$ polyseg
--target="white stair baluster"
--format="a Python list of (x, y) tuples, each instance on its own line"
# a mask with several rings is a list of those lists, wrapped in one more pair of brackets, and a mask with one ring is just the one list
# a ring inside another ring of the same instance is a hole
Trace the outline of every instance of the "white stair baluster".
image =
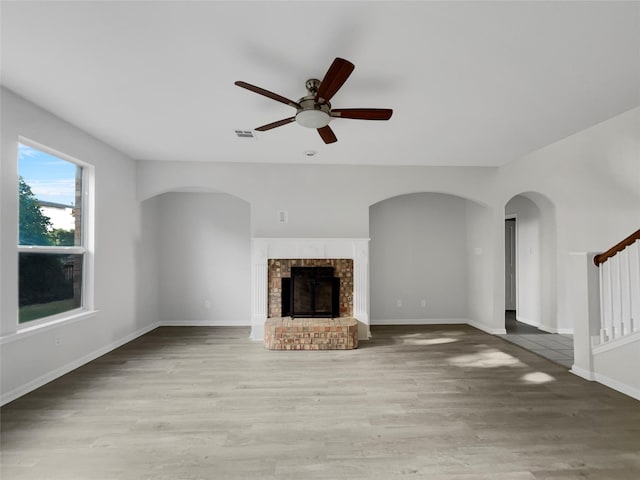
[(601, 330), (602, 344), (611, 340), (612, 315), (611, 292), (611, 275), (610, 262), (607, 261), (600, 265), (600, 273), (602, 293), (602, 307)]
[(622, 336), (622, 305), (620, 293), (621, 289), (621, 278), (620, 255), (616, 254), (610, 259), (611, 263), (612, 285), (611, 297), (612, 305), (612, 318), (613, 322), (612, 331), (612, 339), (616, 339)]
[(628, 247), (629, 253), (629, 284), (630, 306), (630, 334), (636, 331), (640, 331), (640, 239)]
[(619, 284), (620, 318), (620, 327), (619, 336), (623, 336), (629, 334), (630, 303), (629, 292), (629, 253), (628, 248), (621, 251), (617, 254), (619, 265)]

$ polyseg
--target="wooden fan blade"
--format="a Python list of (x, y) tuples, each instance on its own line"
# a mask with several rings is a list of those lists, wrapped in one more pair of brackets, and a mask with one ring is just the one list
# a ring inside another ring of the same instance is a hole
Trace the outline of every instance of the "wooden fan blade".
[(315, 99), (316, 102), (325, 103), (329, 101), (342, 86), (353, 71), (355, 67), (352, 63), (341, 58), (335, 58), (332, 64), (329, 68), (319, 86)]
[(281, 120), (268, 124), (258, 127), (254, 130), (259, 131), (265, 131), (281, 126), (291, 123), (295, 121), (296, 117), (292, 117)]
[(317, 130), (323, 141), (327, 144), (337, 142), (337, 138), (332, 130), (329, 126), (324, 126), (326, 127), (318, 128)]
[(331, 110), (331, 116), (333, 117), (354, 119), (369, 120), (389, 120), (393, 113), (392, 109), (362, 108), (352, 108), (350, 109), (335, 109)]
[(238, 86), (259, 94), (269, 98), (280, 102), (290, 106), (297, 109), (301, 109), (302, 108), (300, 104), (294, 101), (277, 94), (256, 86), (242, 81), (237, 81), (233, 83)]

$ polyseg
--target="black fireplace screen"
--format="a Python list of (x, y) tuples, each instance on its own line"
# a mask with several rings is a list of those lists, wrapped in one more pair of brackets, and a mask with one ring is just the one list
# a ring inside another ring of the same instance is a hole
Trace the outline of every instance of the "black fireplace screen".
[(291, 267), (291, 278), (282, 278), (282, 316), (301, 317), (339, 317), (339, 278), (334, 277), (334, 267)]

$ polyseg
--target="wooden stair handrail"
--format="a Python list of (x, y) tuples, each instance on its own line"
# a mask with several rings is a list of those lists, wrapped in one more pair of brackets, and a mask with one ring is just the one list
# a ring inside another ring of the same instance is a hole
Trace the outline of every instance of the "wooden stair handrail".
[(640, 239), (640, 229), (639, 229), (617, 244), (605, 252), (594, 257), (594, 262), (596, 266), (601, 266), (599, 265), (605, 262), (605, 261), (636, 241)]

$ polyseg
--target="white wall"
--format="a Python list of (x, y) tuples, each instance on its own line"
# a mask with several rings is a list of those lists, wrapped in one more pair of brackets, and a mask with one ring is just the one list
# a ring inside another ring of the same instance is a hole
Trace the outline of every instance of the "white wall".
[(436, 193), (417, 193), (391, 198), (375, 204), (370, 209), (370, 260), (371, 324), (408, 323), (437, 323), (441, 321), (467, 321), (468, 281), (466, 215), (466, 200), (455, 196)]
[(160, 203), (157, 197), (140, 202), (140, 220), (141, 224), (139, 238), (137, 238), (134, 256), (136, 260), (135, 276), (137, 286), (135, 300), (136, 308), (135, 321), (137, 325), (142, 325), (142, 331), (161, 319), (160, 314), (160, 281), (161, 277), (160, 270), (160, 256), (158, 239), (160, 231), (161, 217)]
[[(521, 159), (516, 160), (498, 169), (495, 190), (504, 206), (514, 196), (523, 193), (540, 207), (544, 225), (550, 225), (551, 232), (543, 233), (543, 244), (550, 252), (551, 258), (542, 261), (542, 291), (552, 285), (557, 295), (544, 305), (543, 319), (555, 317), (557, 331), (571, 331), (576, 320), (571, 317), (567, 302), (567, 265), (569, 252), (604, 251), (636, 230), (640, 222), (640, 107), (548, 146)], [(496, 268), (504, 269), (502, 261)]]
[(496, 256), (504, 257), (504, 253), (495, 249), (495, 238), (503, 233), (491, 228), (494, 216), (492, 211), (489, 207), (470, 201), (466, 201), (466, 243), (468, 303), (468, 311), (467, 316), (469, 323), (488, 332), (497, 334), (506, 333), (504, 326), (504, 305), (494, 304), (495, 277), (492, 267)]
[[(154, 218), (153, 208), (142, 209), (136, 197), (136, 174), (134, 161), (85, 133), (3, 88), (1, 92), (1, 198), (0, 215), (1, 223), (0, 279), (2, 286), (0, 295), (1, 373), (2, 402), (6, 402), (54, 378), (152, 327), (156, 321), (157, 303), (156, 276), (141, 278), (140, 271), (153, 273), (154, 243), (152, 237)], [(95, 166), (95, 314), (72, 323), (64, 323), (26, 333), (17, 332), (18, 293), (17, 288), (17, 147), (19, 134)], [(55, 345), (54, 337), (59, 337), (61, 345)]]
[[(141, 200), (166, 192), (194, 188), (227, 193), (246, 200), (251, 206), (251, 235), (255, 237), (296, 238), (363, 238), (369, 235), (369, 206), (387, 198), (418, 192), (432, 192), (447, 193), (482, 202), (490, 195), (488, 188), (496, 172), (494, 168), (397, 167), (347, 166), (320, 164), (298, 165), (268, 164), (246, 164), (140, 161), (138, 167), (138, 193)], [(278, 210), (288, 210), (290, 220), (285, 224), (278, 223)]]
[(159, 212), (159, 232), (158, 236), (161, 322), (172, 324), (235, 325), (251, 325), (250, 296), (251, 277), (250, 272), (250, 211), (248, 203), (231, 195), (216, 193), (168, 193), (157, 197)]
[(525, 192), (538, 192), (550, 200), (556, 207), (560, 251), (566, 246), (577, 251), (596, 251), (612, 245), (634, 231), (639, 221), (640, 201), (640, 107), (607, 121), (548, 146), (521, 159), (516, 160), (498, 169), (496, 184), (500, 186), (498, 193), (506, 202), (515, 195)]

